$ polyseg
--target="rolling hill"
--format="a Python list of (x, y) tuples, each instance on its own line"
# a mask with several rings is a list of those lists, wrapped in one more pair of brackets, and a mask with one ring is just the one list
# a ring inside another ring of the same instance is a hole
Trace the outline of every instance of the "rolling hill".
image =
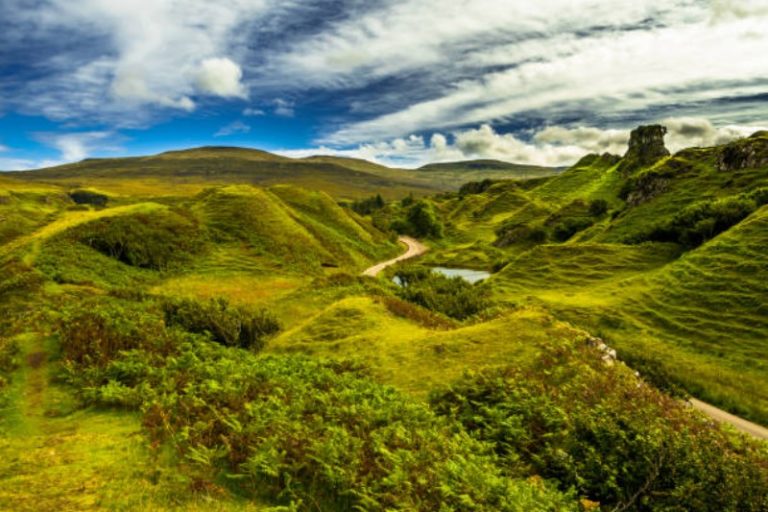
[[(490, 512), (528, 510), (763, 510), (768, 486), (768, 465), (763, 444), (719, 427), (680, 400), (687, 392), (759, 422), (768, 422), (766, 277), (768, 136), (759, 134), (729, 145), (666, 155), (660, 146), (636, 156), (590, 155), (568, 170), (530, 180), (488, 178), (488, 165), (401, 171), (358, 160), (322, 156), (299, 160), (238, 148), (202, 148), (142, 158), (99, 160), (0, 177), (0, 458), (0, 508), (74, 510), (87, 508), (173, 510), (452, 510)], [(361, 276), (362, 269), (399, 254), (395, 230), (440, 225), (422, 240), (431, 249), (417, 260), (386, 268), (381, 278)], [(435, 265), (489, 269), (492, 277), (475, 285), (425, 271)], [(450, 193), (428, 181), (464, 177), (474, 172), (480, 181)], [(390, 201), (369, 196), (389, 192)], [(369, 202), (339, 201), (362, 196)]]
[(513, 182), (495, 184), (481, 193), (447, 198), (435, 203), (448, 223), (446, 248), (432, 253), (427, 261), (435, 264), (492, 268), (499, 270), (490, 281), (499, 300), (544, 306), (564, 319), (600, 335), (619, 349), (620, 355), (662, 385), (677, 386), (752, 419), (768, 424), (768, 397), (763, 392), (768, 376), (768, 326), (763, 305), (768, 299), (763, 270), (768, 268), (768, 257), (759, 249), (765, 245), (765, 205), (768, 201), (768, 134), (762, 132), (723, 146), (687, 149), (671, 156), (663, 151), (663, 135), (652, 140), (653, 161), (637, 164), (637, 156), (591, 155), (557, 176), (529, 187)]
[(114, 194), (169, 195), (193, 195), (210, 186), (243, 183), (264, 186), (287, 184), (323, 191), (339, 199), (361, 198), (379, 193), (387, 198), (399, 198), (411, 194), (421, 196), (443, 191), (456, 190), (465, 182), (480, 178), (527, 178), (532, 174), (551, 174), (552, 170), (507, 164), (501, 168), (472, 168), (469, 164), (428, 171), (391, 168), (358, 159), (324, 156), (294, 159), (258, 150), (233, 147), (202, 147), (186, 150), (172, 151), (153, 156), (104, 159), (88, 159), (77, 163), (33, 171), (7, 172), (7, 176), (20, 180), (63, 184), (70, 187), (92, 187)]

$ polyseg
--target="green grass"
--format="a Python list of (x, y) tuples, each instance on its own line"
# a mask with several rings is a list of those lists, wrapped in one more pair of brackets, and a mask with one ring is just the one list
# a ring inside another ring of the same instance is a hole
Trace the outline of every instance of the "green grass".
[[(735, 195), (768, 184), (767, 169), (715, 170), (718, 149), (689, 150), (627, 177), (617, 171), (614, 158), (591, 158), (558, 175), (530, 182), (504, 181), (474, 195), (442, 194), (431, 200), (445, 228), (445, 237), (433, 241), (421, 264), (497, 270), (488, 283), (496, 306), (463, 323), (397, 300), (390, 269), (379, 279), (357, 277), (363, 268), (402, 252), (390, 235), (336, 202), (341, 197), (363, 197), (386, 190), (386, 198), (445, 189), (460, 174), (454, 169), (403, 171), (355, 160), (326, 157), (294, 160), (251, 150), (205, 148), (138, 159), (100, 160), (0, 180), (0, 307), (0, 347), (16, 342), (22, 349), (19, 368), (3, 374), (4, 407), (0, 416), (0, 480), (0, 509), (37, 510), (261, 510), (265, 505), (239, 498), (232, 486), (213, 479), (203, 488), (175, 453), (149, 443), (137, 413), (81, 407), (73, 391), (59, 382), (57, 334), (62, 310), (116, 300), (152, 303), (168, 298), (225, 299), (238, 306), (268, 309), (284, 329), (267, 343), (267, 353), (302, 354), (346, 364), (361, 363), (374, 382), (392, 385), (418, 402), (467, 374), (508, 367), (537, 372), (559, 371), (563, 349), (582, 351), (589, 332), (603, 337), (629, 363), (659, 384), (670, 382), (701, 398), (768, 425), (768, 321), (767, 206), (698, 248), (687, 251), (676, 243), (628, 243), (697, 200)], [(91, 248), (87, 241), (94, 230), (136, 221), (154, 233), (165, 216), (187, 220), (202, 243), (184, 259), (166, 268), (142, 268)], [(75, 186), (110, 194), (107, 208), (75, 208), (65, 194)], [(497, 232), (519, 225), (548, 229), (549, 239), (497, 244)], [(569, 219), (589, 219), (592, 225), (560, 244), (551, 237), (556, 227)], [(593, 216), (587, 207), (594, 198), (607, 201), (608, 212)], [(397, 215), (399, 207), (388, 205), (378, 214)]]
[(164, 511), (189, 510), (246, 511), (267, 510), (263, 506), (230, 495), (224, 492), (189, 493), (189, 482), (178, 473), (172, 454), (151, 449), (144, 435), (138, 415), (125, 412), (78, 408), (69, 390), (51, 381), (57, 369), (49, 360), (54, 355), (55, 345), (40, 333), (28, 332), (16, 337), (21, 349), (21, 368), (11, 375), (11, 386), (5, 406), (0, 413), (0, 509), (19, 511), (55, 510), (63, 512), (89, 510), (153, 510)]

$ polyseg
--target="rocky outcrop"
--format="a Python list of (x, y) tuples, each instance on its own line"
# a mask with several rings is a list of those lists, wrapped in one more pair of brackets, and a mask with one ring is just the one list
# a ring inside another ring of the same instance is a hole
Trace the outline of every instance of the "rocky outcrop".
[(768, 167), (768, 141), (763, 134), (766, 132), (758, 132), (749, 138), (728, 144), (719, 151), (717, 158), (717, 169), (724, 172), (735, 171), (745, 169)]
[(619, 170), (626, 175), (638, 169), (649, 167), (662, 158), (669, 156), (670, 152), (665, 146), (664, 141), (664, 137), (667, 132), (666, 127), (659, 125), (649, 125), (645, 126), (640, 126), (631, 132), (628, 149), (619, 165)]
[(679, 159), (677, 156), (666, 161), (663, 165), (648, 171), (635, 175), (627, 180), (620, 194), (629, 206), (637, 206), (646, 202), (666, 192), (669, 188), (673, 179), (691, 171), (692, 167), (686, 161)]
[(618, 359), (616, 350), (607, 345), (601, 338), (591, 336), (587, 336), (586, 341), (587, 345), (596, 349), (602, 362), (607, 366), (613, 366)]

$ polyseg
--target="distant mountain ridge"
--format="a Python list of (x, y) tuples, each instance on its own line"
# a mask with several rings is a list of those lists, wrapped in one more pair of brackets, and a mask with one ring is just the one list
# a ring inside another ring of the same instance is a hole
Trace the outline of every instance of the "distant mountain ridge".
[(426, 195), (438, 192), (455, 191), (465, 182), (486, 179), (523, 179), (555, 175), (556, 169), (485, 160), (446, 164), (433, 164), (417, 170), (392, 168), (361, 159), (320, 155), (303, 158), (292, 158), (257, 149), (221, 146), (205, 146), (196, 148), (168, 151), (156, 155), (116, 158), (87, 159), (80, 162), (36, 170), (7, 172), (5, 176), (24, 180), (47, 181), (79, 187), (85, 179), (93, 187), (108, 186), (115, 188), (117, 180), (150, 181), (167, 195), (178, 193), (181, 187), (201, 189), (206, 186), (239, 183), (248, 183), (261, 186), (291, 184), (325, 192), (337, 198), (357, 198), (379, 193), (391, 198), (402, 197), (409, 194)]
[(436, 170), (462, 169), (479, 170), (508, 171), (531, 171), (552, 172), (553, 169), (561, 169), (542, 166), (515, 163), (493, 159), (476, 159), (470, 160), (431, 163), (420, 167), (419, 170), (431, 171)]

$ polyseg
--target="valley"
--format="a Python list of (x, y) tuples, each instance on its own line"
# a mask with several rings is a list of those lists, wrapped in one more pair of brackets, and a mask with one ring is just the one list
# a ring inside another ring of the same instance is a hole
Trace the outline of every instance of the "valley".
[[(209, 147), (138, 158), (89, 160), (61, 167), (3, 175), (0, 182), (0, 454), (0, 510), (455, 510), (459, 511), (578, 510), (763, 510), (768, 498), (768, 448), (760, 438), (768, 421), (768, 260), (768, 133), (762, 131), (722, 146), (667, 152), (661, 126), (638, 127), (626, 155), (588, 155), (568, 169), (517, 166), (492, 161), (460, 162), (414, 170), (388, 168), (360, 160), (325, 157), (290, 159), (255, 150)], [(705, 402), (755, 424), (750, 436), (694, 410), (707, 408)]]

